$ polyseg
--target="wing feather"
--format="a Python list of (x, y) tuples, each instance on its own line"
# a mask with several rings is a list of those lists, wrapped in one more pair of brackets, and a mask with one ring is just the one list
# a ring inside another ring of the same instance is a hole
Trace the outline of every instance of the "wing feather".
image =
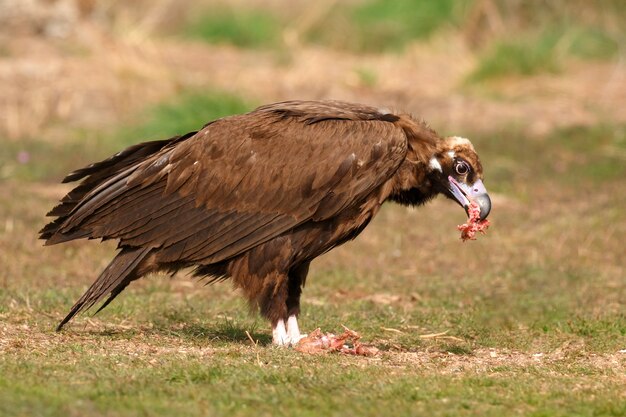
[(158, 249), (163, 262), (188, 261), (208, 264), (230, 258), (308, 221), (319, 221), (330, 218), (351, 204), (357, 204), (391, 177), (405, 157), (407, 145), (404, 131), (393, 123), (393, 118), (381, 114), (374, 108), (328, 102), (322, 103), (291, 102), (262, 107), (249, 114), (221, 119), (209, 124), (199, 132), (185, 136), (171, 145), (151, 145), (155, 152), (122, 167), (118, 173), (109, 174), (98, 184), (92, 183), (99, 172), (94, 167), (69, 175), (70, 179), (87, 178), (66, 197), (73, 205), (71, 211), (58, 209), (60, 227), (48, 228), (49, 245), (77, 237), (104, 238), (119, 238), (121, 247), (148, 247)]

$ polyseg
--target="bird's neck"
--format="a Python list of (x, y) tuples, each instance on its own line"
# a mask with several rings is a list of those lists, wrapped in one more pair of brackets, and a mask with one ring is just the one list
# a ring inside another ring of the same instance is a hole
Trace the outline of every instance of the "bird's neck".
[(410, 206), (419, 206), (429, 201), (437, 195), (438, 191), (434, 181), (431, 177), (432, 169), (429, 164), (431, 156), (435, 154), (437, 142), (433, 136), (434, 132), (425, 129), (422, 125), (418, 125), (422, 130), (404, 128), (408, 138), (408, 144), (406, 157), (392, 178), (388, 199), (400, 204)]
[(429, 201), (437, 195), (437, 191), (432, 180), (428, 177), (428, 168), (426, 163), (416, 163), (406, 160), (400, 167), (394, 176), (390, 179), (389, 192), (385, 199), (404, 205), (411, 206), (416, 206), (421, 205)]
[(402, 128), (407, 138), (407, 153), (404, 160), (392, 178), (388, 187), (389, 193), (386, 199), (405, 205), (414, 206), (423, 204), (435, 197), (438, 192), (434, 182), (430, 177), (432, 169), (428, 164), (437, 151), (437, 147), (441, 140), (437, 133), (431, 129), (424, 123), (419, 121), (408, 115), (402, 115), (395, 125)]

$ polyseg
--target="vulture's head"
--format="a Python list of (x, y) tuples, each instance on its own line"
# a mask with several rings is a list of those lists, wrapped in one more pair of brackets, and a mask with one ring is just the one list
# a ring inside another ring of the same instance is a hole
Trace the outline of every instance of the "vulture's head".
[(480, 206), (480, 220), (486, 219), (491, 209), (491, 200), (482, 181), (483, 175), (481, 163), (470, 141), (460, 137), (449, 137), (441, 141), (435, 155), (430, 159), (429, 164), (431, 181), (438, 192), (455, 201), (467, 211), (472, 200)]

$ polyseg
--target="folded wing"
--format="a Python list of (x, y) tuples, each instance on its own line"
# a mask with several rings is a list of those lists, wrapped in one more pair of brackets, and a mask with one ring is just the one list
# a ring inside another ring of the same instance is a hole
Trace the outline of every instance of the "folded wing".
[(263, 107), (249, 114), (220, 119), (207, 125), (200, 131), (170, 140), (136, 145), (107, 160), (70, 174), (68, 181), (84, 178), (82, 183), (68, 194), (50, 214), (58, 217), (41, 231), (41, 236), (49, 245), (79, 238), (119, 239), (121, 248), (141, 247), (158, 250), (160, 262), (184, 262), (208, 264), (228, 259), (308, 221), (325, 220), (363, 200), (394, 174), (406, 154), (406, 138), (402, 130), (384, 115), (369, 107), (346, 108), (342, 103), (340, 114), (331, 102), (307, 107), (306, 102), (292, 102)]

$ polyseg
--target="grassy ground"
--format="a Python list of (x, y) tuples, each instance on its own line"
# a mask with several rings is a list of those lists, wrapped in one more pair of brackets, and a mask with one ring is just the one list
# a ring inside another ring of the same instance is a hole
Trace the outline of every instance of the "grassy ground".
[[(473, 40), (471, 20), (483, 24), (486, 14), (474, 15), (466, 0), (412, 8), (406, 2), (350, 2), (343, 15), (316, 10), (318, 21), (302, 23), (301, 41), (316, 43), (279, 54), (262, 48), (281, 49), (289, 27), (276, 27), (295, 11), (270, 8), (258, 0), (264, 19), (255, 19), (256, 13), (217, 15), (216, 33), (202, 32), (208, 23), (171, 30), (221, 45), (189, 44), (179, 38), (144, 41), (108, 38), (77, 55), (74, 47), (29, 39), (0, 39), (3, 99), (0, 103), (0, 403), (1, 416), (251, 415), (626, 416), (626, 265), (623, 254), (626, 218), (623, 178), (626, 173), (626, 107), (615, 26), (601, 24), (595, 8), (581, 9), (585, 19), (564, 27), (553, 16), (570, 16), (559, 7), (539, 13), (555, 24), (540, 33), (528, 25), (537, 18), (535, 9), (506, 9), (507, 2), (493, 1), (510, 31), (497, 32), (497, 18), (482, 25), (494, 29), (496, 42), (478, 42), (470, 52), (448, 33), (457, 29)], [(482, 159), (493, 204), (492, 228), (475, 242), (460, 243), (456, 227), (466, 216), (454, 203), (440, 199), (417, 210), (388, 205), (358, 239), (314, 261), (303, 297), (302, 329), (340, 332), (345, 324), (382, 351), (374, 358), (332, 355), (312, 356), (272, 346), (269, 325), (255, 316), (228, 283), (205, 286), (181, 273), (174, 277), (152, 276), (135, 283), (98, 316), (81, 315), (59, 334), (52, 330), (114, 254), (114, 243), (76, 242), (44, 249), (36, 238), (48, 211), (69, 188), (57, 182), (69, 171), (106, 156), (133, 142), (186, 132), (225, 114), (244, 112), (262, 101), (323, 96), (404, 107), (427, 118), (440, 133), (470, 136)], [(342, 24), (342, 15), (354, 38), (344, 40), (339, 30), (322, 39), (316, 31)], [(433, 26), (416, 28), (404, 24), (433, 14)], [(395, 32), (384, 32), (386, 21), (400, 21)], [(381, 25), (368, 32), (372, 18)], [(580, 7), (586, 2), (562, 2)], [(198, 12), (196, 24), (207, 17)]]

